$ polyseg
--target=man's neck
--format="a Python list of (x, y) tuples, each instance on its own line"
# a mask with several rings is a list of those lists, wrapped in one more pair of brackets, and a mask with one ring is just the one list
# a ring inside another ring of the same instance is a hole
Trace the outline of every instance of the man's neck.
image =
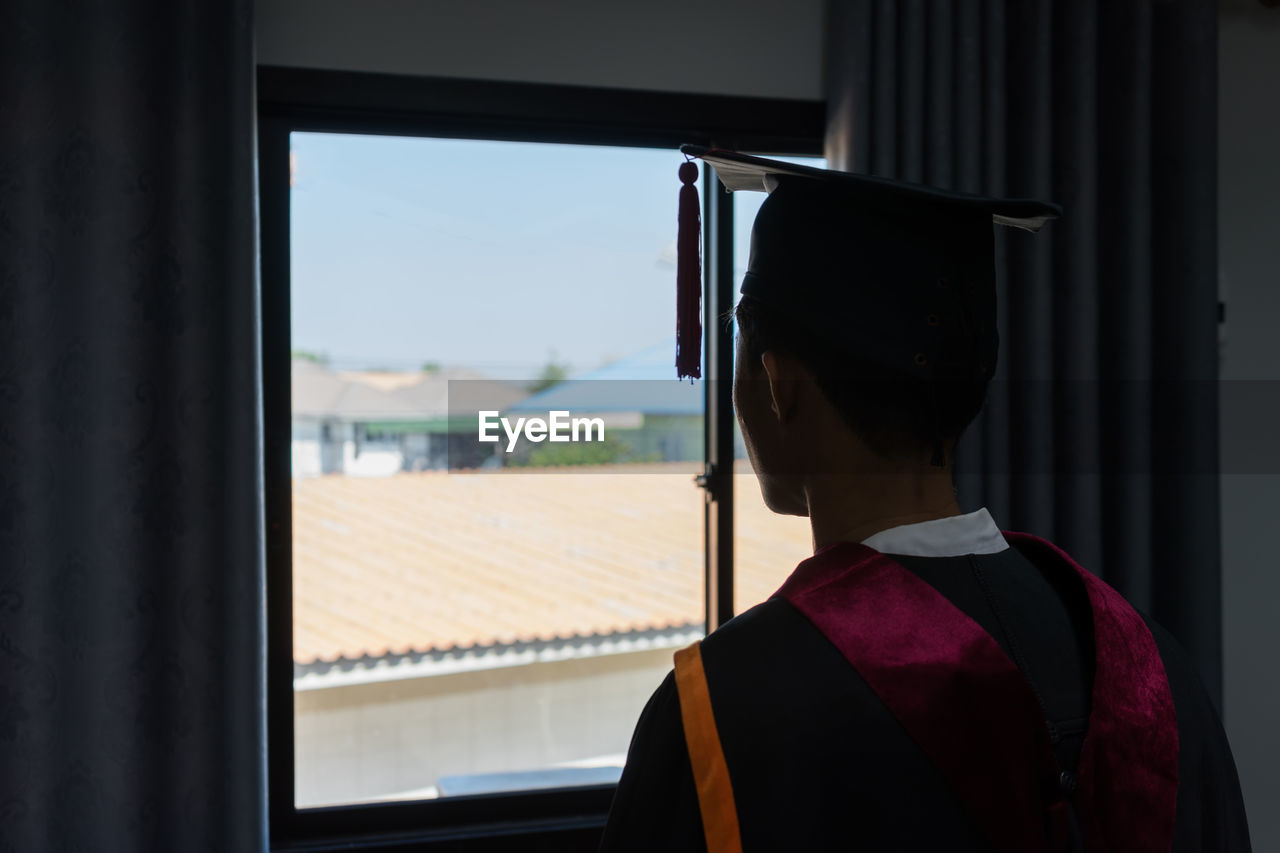
[(880, 531), (898, 526), (948, 517), (961, 514), (949, 471), (941, 470), (936, 473), (904, 473), (812, 478), (805, 487), (814, 546), (815, 550), (840, 541), (860, 542)]

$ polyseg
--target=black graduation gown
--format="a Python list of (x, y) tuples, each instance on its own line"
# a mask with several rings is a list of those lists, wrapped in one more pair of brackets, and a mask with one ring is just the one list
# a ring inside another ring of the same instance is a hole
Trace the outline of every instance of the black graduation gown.
[[(941, 773), (842, 654), (805, 616), (783, 598), (773, 598), (728, 622), (704, 641), (701, 648), (711, 700), (733, 788), (744, 850), (921, 850), (988, 851), (992, 846)], [(1043, 572), (1012, 547), (1000, 554), (943, 558), (893, 557), (988, 632), (1031, 684), (1047, 720), (1058, 765), (1069, 770), (1076, 768), (1088, 721), (1094, 654), (1091, 610), (1082, 586), (1056, 571)], [(650, 700), (639, 719), (602, 842), (601, 851), (703, 851), (706, 847), (674, 680), (669, 674)], [(1237, 775), (1222, 726), (1187, 655), (1163, 629), (1147, 620), (1164, 666), (1177, 715), (1179, 742), (1174, 851), (1249, 851), (1249, 840)]]

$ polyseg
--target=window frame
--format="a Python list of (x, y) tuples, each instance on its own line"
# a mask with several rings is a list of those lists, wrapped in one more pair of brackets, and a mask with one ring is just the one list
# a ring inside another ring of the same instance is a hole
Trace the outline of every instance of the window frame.
[[(442, 799), (297, 809), (295, 805), (292, 561), (292, 481), (290, 445), (290, 133), (298, 131), (669, 148), (688, 143), (792, 155), (821, 153), (825, 120), (824, 102), (606, 89), (558, 85), (427, 78), (370, 73), (260, 66), (257, 73), (261, 286), (261, 369), (263, 400), (266, 573), (266, 718), (270, 838), (272, 850), (416, 850), (595, 849), (615, 789), (613, 785), (511, 792)], [(711, 169), (703, 169), (704, 304), (706, 473), (698, 480), (704, 488), (706, 623), (710, 631), (733, 614), (733, 417), (731, 399), (732, 333), (717, 319), (734, 304), (732, 195), (719, 190)]]

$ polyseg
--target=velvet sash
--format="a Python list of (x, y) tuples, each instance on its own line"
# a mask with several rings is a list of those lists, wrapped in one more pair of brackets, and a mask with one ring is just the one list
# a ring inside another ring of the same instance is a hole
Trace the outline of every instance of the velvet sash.
[[(1067, 807), (1045, 717), (1027, 681), (991, 636), (931, 586), (888, 557), (864, 545), (841, 542), (802, 562), (777, 593), (804, 614), (841, 652), (941, 772), (997, 851), (1025, 853), (1066, 849)], [(1121, 596), (1050, 543), (1026, 534), (1006, 533), (1006, 539), (1037, 565), (1056, 563), (1072, 569), (1085, 585), (1092, 608), (1097, 656), (1091, 713), (1078, 771), (1078, 789), (1072, 798), (1089, 851), (1168, 851), (1172, 845), (1177, 786), (1178, 739), (1172, 696), (1154, 640), (1144, 621)]]

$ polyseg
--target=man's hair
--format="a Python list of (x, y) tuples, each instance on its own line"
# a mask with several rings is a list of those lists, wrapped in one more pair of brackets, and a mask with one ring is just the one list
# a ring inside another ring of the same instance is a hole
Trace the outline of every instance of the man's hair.
[(890, 460), (913, 460), (931, 452), (936, 455), (942, 444), (959, 438), (983, 407), (988, 382), (984, 379), (954, 381), (922, 380), (877, 364), (867, 358), (827, 347), (758, 300), (744, 295), (736, 308), (737, 326), (753, 370), (758, 370), (762, 353), (776, 348), (790, 353), (809, 371), (821, 391), (855, 435), (879, 455)]

